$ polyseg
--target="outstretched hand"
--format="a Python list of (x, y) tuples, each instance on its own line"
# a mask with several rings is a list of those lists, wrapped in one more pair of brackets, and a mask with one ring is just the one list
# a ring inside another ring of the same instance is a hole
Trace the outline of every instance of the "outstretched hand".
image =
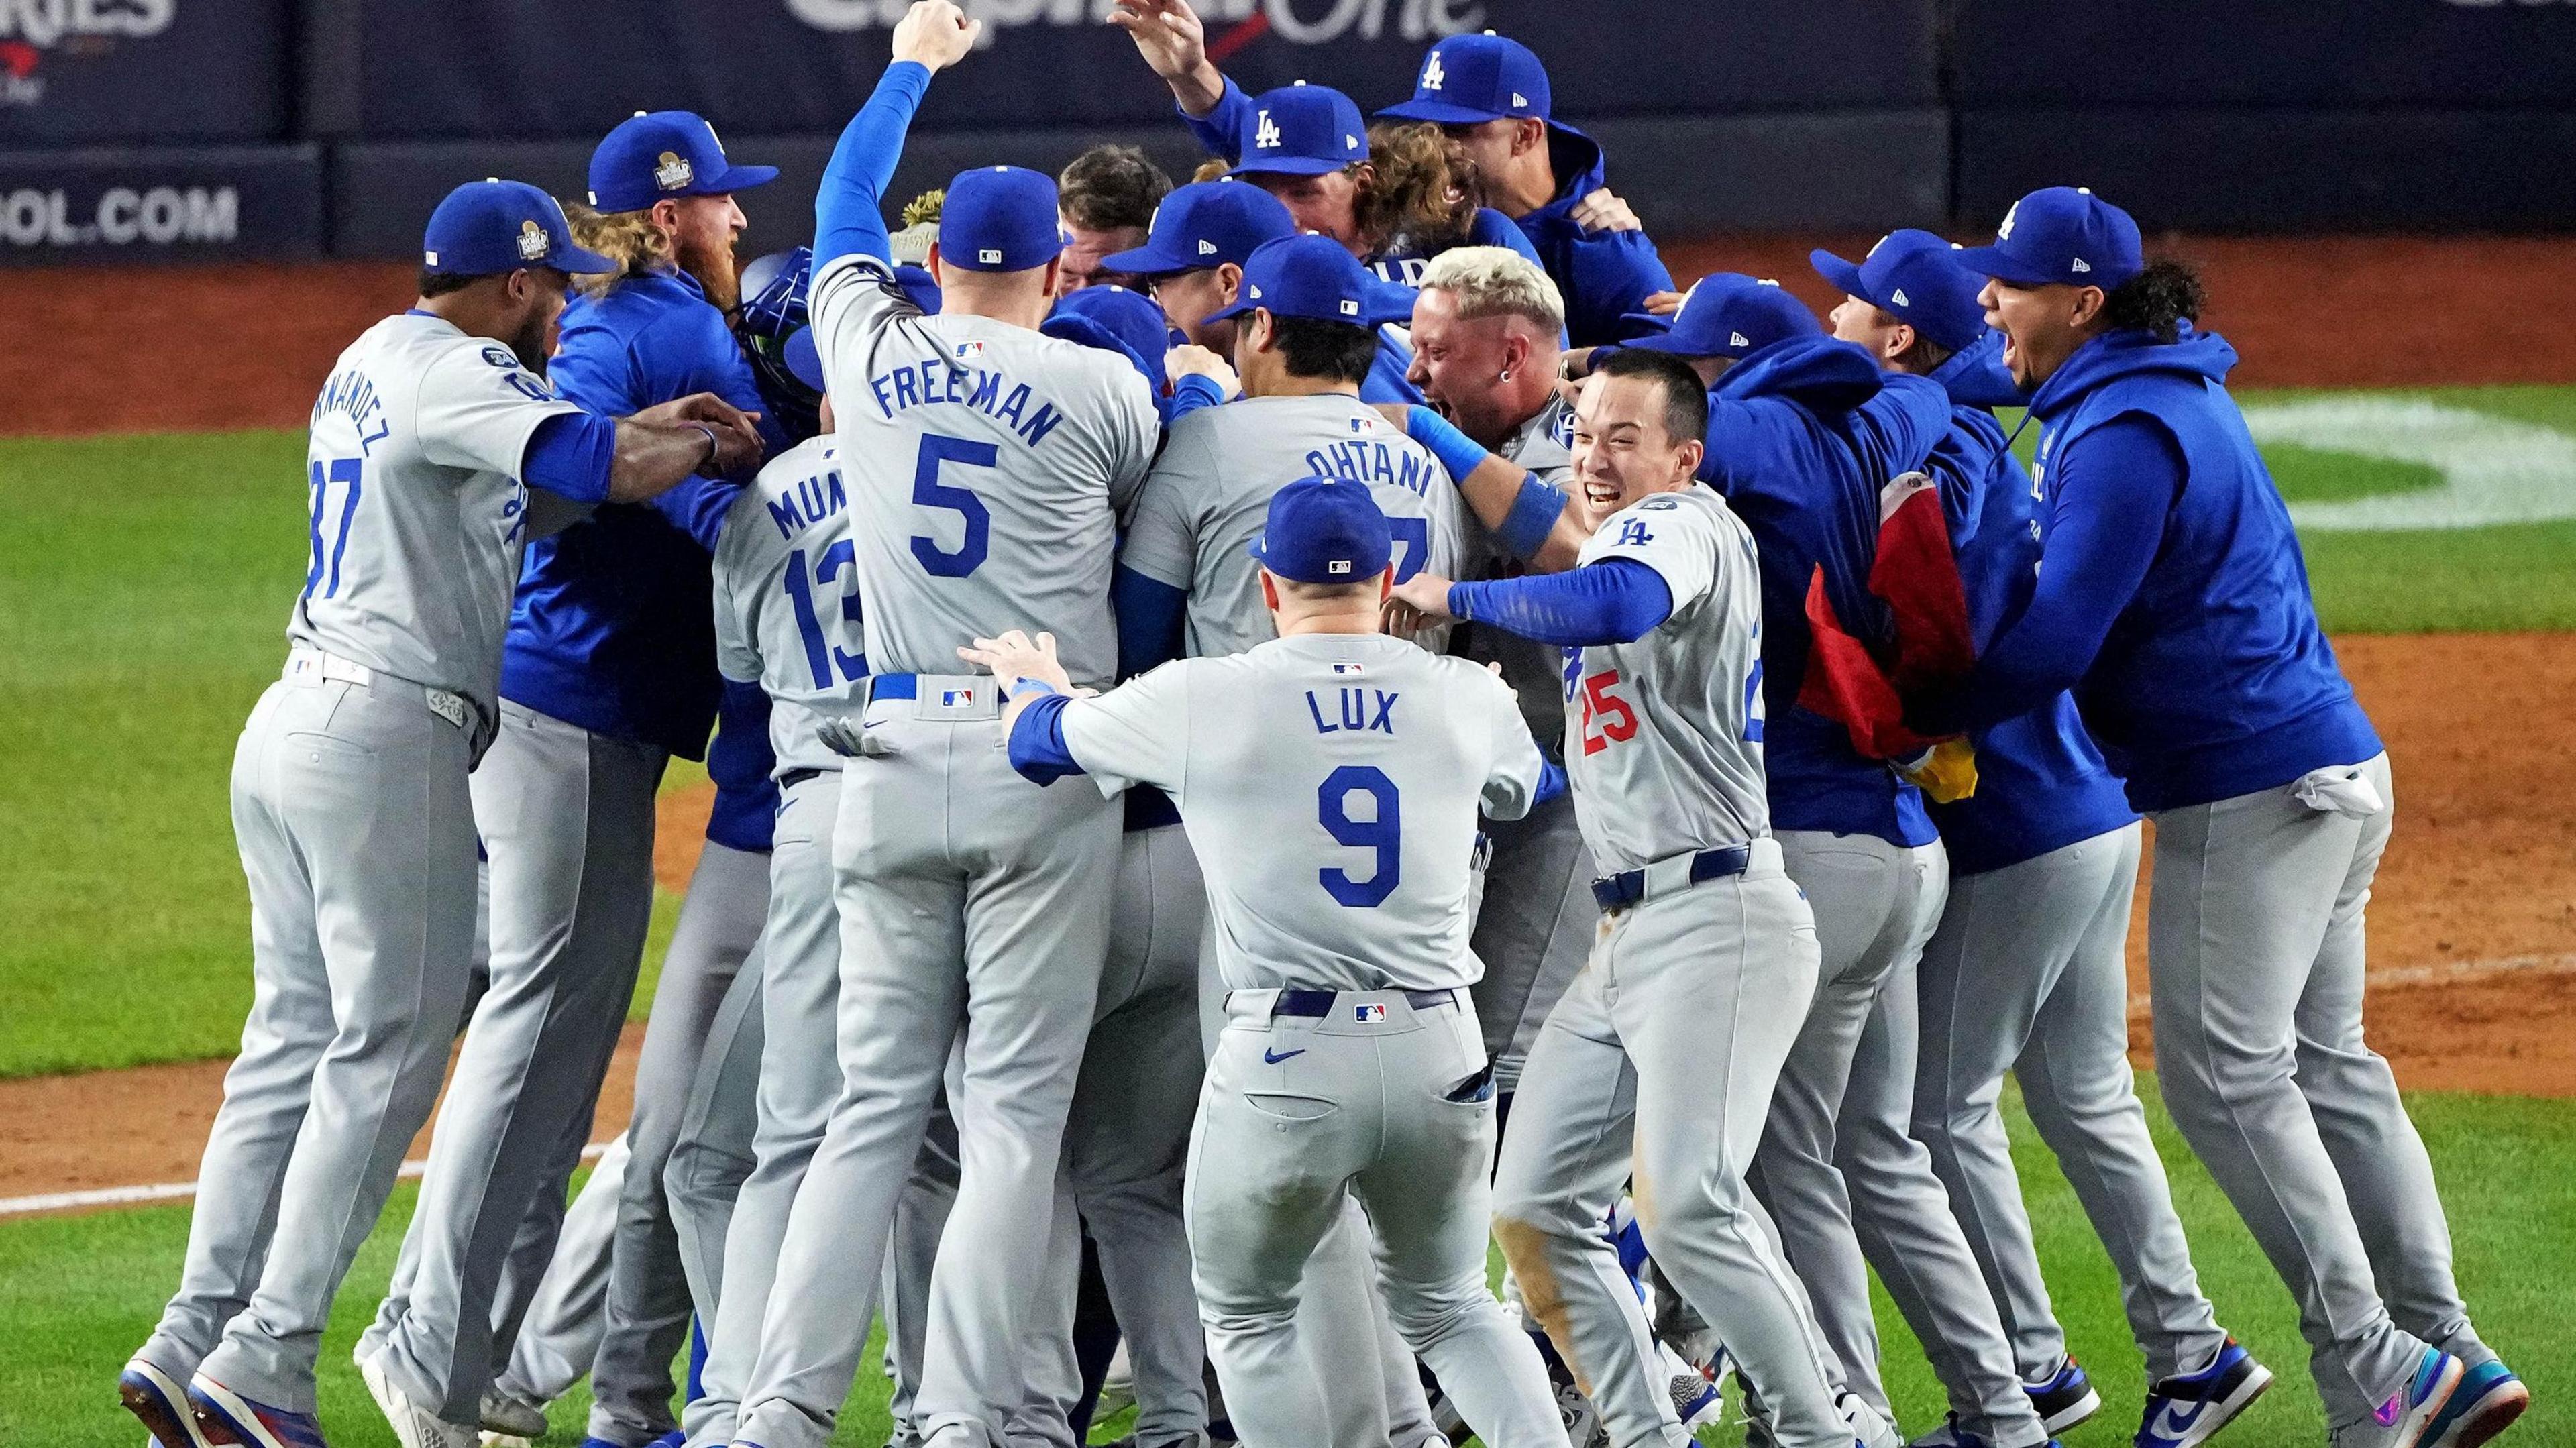
[(917, 62), (934, 73), (956, 63), (968, 54), (982, 33), (983, 21), (969, 17), (953, 0), (917, 0), (892, 32), (892, 60)]
[(1448, 608), (1448, 596), (1453, 580), (1425, 570), (1392, 587), (1388, 602), (1390, 625), (1400, 616), (1398, 609), (1410, 610), (1416, 617), (1407, 621), (1418, 627), (1425, 623), (1434, 623), (1455, 617)]
[(706, 469), (711, 475), (733, 477), (758, 466), (767, 448), (755, 425), (760, 414), (742, 411), (713, 393), (696, 393), (634, 413), (633, 421), (662, 426), (704, 425), (714, 433), (717, 448)]
[(1186, 0), (1114, 0), (1114, 8), (1105, 16), (1108, 23), (1128, 33), (1151, 69), (1169, 84), (1184, 109), (1193, 116), (1205, 116), (1223, 95), (1223, 78), (1208, 59), (1204, 23)]
[(1075, 692), (1068, 675), (1058, 659), (1054, 634), (1040, 631), (1033, 640), (1026, 632), (1014, 628), (995, 638), (980, 638), (957, 651), (962, 660), (988, 668), (1005, 694), (1019, 692), (1018, 685), (1024, 680), (1034, 680), (1067, 694)]

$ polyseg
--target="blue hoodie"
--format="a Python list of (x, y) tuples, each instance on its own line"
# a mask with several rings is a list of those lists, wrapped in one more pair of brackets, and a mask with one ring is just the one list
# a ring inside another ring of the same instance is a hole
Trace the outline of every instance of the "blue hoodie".
[[(1980, 780), (1973, 796), (1948, 805), (1926, 802), (1947, 849), (1954, 875), (2001, 869), (2122, 827), (2135, 818), (2081, 722), (2072, 697), (2062, 692), (2033, 711), (1972, 732)], [(1992, 333), (1932, 371), (1953, 402), (1949, 430), (1934, 446), (1925, 466), (1938, 485), (1977, 648), (1981, 652), (2027, 605), (2035, 584), (2040, 545), (2032, 486), (1989, 407), (2022, 401), (2000, 365), (2001, 336)]]
[(1549, 122), (1551, 161), (1560, 186), (1553, 200), (1516, 220), (1546, 271), (1556, 281), (1564, 299), (1569, 339), (1577, 347), (1627, 340), (1642, 333), (1644, 326), (1627, 318), (1644, 311), (1644, 298), (1652, 292), (1675, 290), (1673, 281), (1650, 238), (1642, 230), (1587, 232), (1574, 221), (1572, 213), (1582, 198), (1606, 185), (1606, 163), (1600, 146), (1586, 135), (1559, 122)]
[(1734, 364), (1711, 391), (1707, 458), (1699, 475), (1724, 495), (1756, 541), (1763, 584), (1762, 661), (1766, 705), (1765, 754), (1774, 829), (1871, 835), (1908, 848), (1936, 838), (1919, 792), (1884, 764), (1855, 752), (1845, 725), (1797, 705), (1812, 640), (1803, 606), (1812, 576), (1821, 567), (1828, 597), (1841, 620), (1865, 639), (1886, 635), (1887, 608), (1866, 586), (1877, 549), (1882, 487), (1895, 476), (1918, 468), (1951, 425), (1947, 394), (1932, 380), (1883, 372), (1863, 349), (1828, 337), (1803, 335), (1771, 343)]
[(1909, 721), (1931, 733), (1982, 725), (2023, 712), (2073, 686), (2084, 719), (2135, 808), (2149, 812), (2219, 801), (2284, 785), (2317, 768), (2368, 760), (2384, 747), (2352, 694), (2317, 623), (2300, 549), (2284, 503), (2223, 382), (2237, 355), (2221, 338), (2188, 330), (2172, 345), (2132, 329), (2090, 339), (2036, 392), (2030, 407), (2041, 428), (2034, 479), (2043, 489), (2043, 563), (2028, 606), (1961, 684), (1909, 708)]
[[(694, 476), (648, 504), (603, 504), (592, 516), (528, 545), (504, 646), (501, 694), (530, 708), (602, 735), (652, 744), (682, 758), (703, 759), (720, 692), (715, 668), (709, 556), (736, 485)], [(617, 417), (705, 390), (748, 412), (765, 412), (752, 372), (720, 313), (685, 273), (660, 273), (621, 280), (600, 298), (578, 297), (564, 311), (559, 349), (548, 370), (563, 397), (600, 416)], [(774, 450), (786, 443), (764, 416), (763, 431)]]

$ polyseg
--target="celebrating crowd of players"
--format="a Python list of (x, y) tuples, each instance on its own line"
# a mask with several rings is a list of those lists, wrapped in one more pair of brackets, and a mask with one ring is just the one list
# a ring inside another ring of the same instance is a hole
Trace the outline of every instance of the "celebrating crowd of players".
[[(259, 990), (207, 1149), (181, 1288), (119, 1387), (160, 1448), (316, 1448), (315, 1358), (335, 1293), (464, 1037), (394, 1284), (355, 1356), (404, 1448), (537, 1440), (548, 1403), (588, 1375), (594, 1443), (821, 1448), (882, 1315), (900, 1443), (1079, 1443), (1121, 1341), (1141, 1447), (1683, 1444), (1735, 1371), (1754, 1438), (1788, 1448), (2036, 1446), (2101, 1408), (2042, 1282), (1997, 1102), (2009, 1070), (2111, 1256), (2148, 1380), (2139, 1448), (2202, 1443), (2272, 1383), (2203, 1297), (2127, 1065), (2125, 945), (2145, 814), (2158, 822), (2149, 951), (2162, 1087), (2174, 1117), (2295, 1295), (2335, 1445), (2472, 1448), (2513, 1422), (2529, 1395), (2469, 1326), (2427, 1157), (2361, 1027), (2364, 903), (2391, 825), (2389, 763), (2318, 630), (2289, 519), (2233, 406), (2190, 272), (2144, 258), (2134, 222), (2082, 189), (2035, 191), (1976, 249), (1910, 230), (1815, 267), (1846, 296), (1824, 326), (1775, 283), (1718, 273), (1680, 292), (1527, 48), (1488, 33), (1443, 39), (1378, 124), (1322, 85), (1247, 95), (1214, 68), (1187, 0), (1115, 0), (1124, 27), (1217, 163), (1176, 190), (1138, 153), (1103, 147), (1063, 174), (978, 167), (888, 228), (885, 191), (921, 97), (981, 29), (947, 0), (922, 0), (825, 173), (811, 250), (735, 268), (741, 193), (769, 181), (687, 112), (638, 113), (598, 147), (583, 208), (510, 181), (461, 186), (428, 221), (418, 303), (351, 344), (314, 407), (309, 564), (284, 672), (245, 727), (232, 784)], [(565, 1207), (646, 940), (656, 788), (670, 757), (706, 759), (718, 800), (653, 1003), (628, 1129)], [(1867, 1278), (1874, 1268), (1930, 1355), (1951, 1412), (1905, 1439), (1883, 1388)], [(2027, 408), (2037, 461), (2020, 464), (1995, 407)]]

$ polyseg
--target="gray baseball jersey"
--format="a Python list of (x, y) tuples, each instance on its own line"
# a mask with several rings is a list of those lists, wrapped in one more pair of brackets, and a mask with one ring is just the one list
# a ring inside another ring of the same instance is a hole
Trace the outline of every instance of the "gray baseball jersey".
[(1366, 482), (1395, 534), (1398, 581), (1424, 569), (1454, 577), (1463, 553), (1465, 513), (1450, 477), (1432, 456), (1354, 394), (1329, 394), (1251, 398), (1191, 413), (1175, 424), (1136, 504), (1121, 560), (1129, 569), (1189, 593), (1187, 651), (1194, 658), (1239, 653), (1276, 636), (1257, 584), (1259, 567), (1246, 550), (1262, 531), (1269, 500), (1285, 484), (1313, 474)]
[(1469, 877), (1480, 795), (1485, 813), (1508, 819), (1527, 813), (1544, 767), (1509, 690), (1481, 667), (1383, 636), (1301, 636), (1262, 643), (1244, 654), (1171, 663), (1098, 698), (1070, 703), (1062, 720), (1067, 748), (1108, 793), (1138, 781), (1165, 788), (1178, 807), (1207, 882), (1220, 970), (1228, 988), (1435, 989), (1469, 986), (1478, 972), (1467, 946)]
[(1674, 611), (1664, 623), (1633, 643), (1584, 647), (1567, 672), (1565, 756), (1585, 840), (1599, 871), (1610, 874), (1676, 855), (1768, 835), (1763, 757), (1759, 627), (1760, 583), (1752, 536), (1715, 492), (1697, 483), (1681, 491), (1651, 495), (1606, 520), (1582, 548), (1579, 564), (1624, 558), (1652, 567), (1670, 589)]
[(834, 406), (860, 591), (867, 599), (864, 651), (877, 673), (961, 673), (957, 647), (1011, 628), (1052, 631), (1067, 670), (1079, 681), (1104, 684), (1115, 676), (1116, 640), (1108, 599), (1117, 514), (1129, 504), (1151, 464), (1160, 430), (1155, 403), (1141, 375), (1122, 357), (982, 317), (922, 315), (874, 258), (852, 255), (824, 269), (811, 294), (816, 339)]
[[(1501, 664), (1505, 680), (1517, 691), (1531, 732), (1543, 740), (1556, 740), (1563, 735), (1565, 715), (1561, 679), (1561, 659), (1557, 650), (1483, 625), (1469, 624), (1462, 631), (1461, 652), (1471, 658)], [(1552, 485), (1567, 487), (1571, 476), (1572, 409), (1560, 395), (1525, 423), (1496, 453)], [(1467, 521), (1469, 540), (1463, 556), (1468, 570), (1458, 577), (1495, 578), (1518, 573), (1519, 568), (1472, 516)]]
[(409, 681), (470, 696), (490, 721), (496, 712), (501, 649), (526, 534), (527, 490), (519, 478), (528, 441), (546, 417), (579, 412), (497, 341), (467, 335), (442, 318), (408, 311), (373, 325), (341, 354), (312, 412), (308, 453), (310, 567), (287, 628), (290, 639)]
[(731, 506), (712, 563), (718, 667), (728, 679), (760, 685), (771, 700), (770, 738), (778, 776), (805, 769), (838, 770), (843, 761), (816, 736), (820, 719), (855, 715), (857, 685), (868, 673), (844, 479), (834, 441), (827, 435), (809, 440), (771, 460)]

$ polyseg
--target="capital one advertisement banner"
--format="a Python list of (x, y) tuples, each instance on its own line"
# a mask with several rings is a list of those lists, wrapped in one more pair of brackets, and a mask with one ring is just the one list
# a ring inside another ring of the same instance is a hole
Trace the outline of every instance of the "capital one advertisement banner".
[[(698, 109), (731, 134), (836, 131), (863, 100), (887, 61), (891, 27), (908, 6), (897, 0), (370, 0), (363, 21), (359, 130), (373, 138), (594, 136), (637, 109)], [(1934, 0), (1236, 0), (1200, 3), (1214, 57), (1230, 76), (1254, 91), (1300, 79), (1341, 87), (1370, 109), (1408, 96), (1424, 49), (1441, 36), (1490, 28), (1526, 41), (1549, 63), (1556, 110), (1570, 116), (1919, 106), (1937, 102)], [(1123, 33), (1105, 23), (1106, 0), (965, 0), (987, 29), (980, 51), (935, 83), (919, 124), (951, 130), (1154, 124), (1171, 118), (1171, 97)]]
[(269, 139), (284, 134), (289, 68), (289, 0), (0, 0), (0, 147), (117, 142), (172, 142)]

